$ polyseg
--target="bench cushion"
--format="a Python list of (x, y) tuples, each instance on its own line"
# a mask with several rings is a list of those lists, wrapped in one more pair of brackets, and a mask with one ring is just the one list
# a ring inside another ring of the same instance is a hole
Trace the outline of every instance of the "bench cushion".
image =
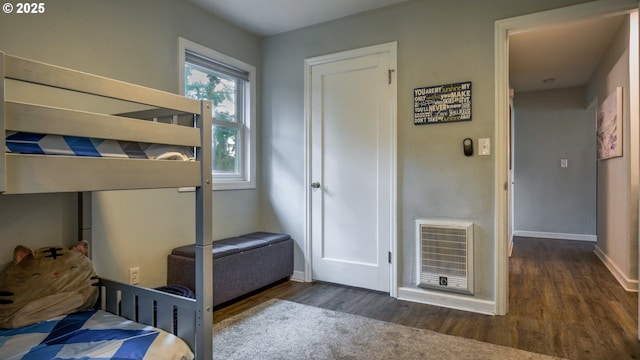
[[(278, 243), (290, 239), (290, 235), (262, 232), (256, 232), (240, 236), (214, 241), (212, 245), (212, 251), (213, 259), (219, 258), (265, 246)], [(192, 244), (179, 247), (173, 249), (171, 254), (191, 258), (195, 258), (195, 245)]]

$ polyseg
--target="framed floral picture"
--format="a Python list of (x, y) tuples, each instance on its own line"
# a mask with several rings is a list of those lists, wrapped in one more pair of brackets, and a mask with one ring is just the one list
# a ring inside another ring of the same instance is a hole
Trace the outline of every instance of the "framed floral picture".
[(617, 87), (615, 91), (610, 94), (600, 105), (597, 112), (597, 156), (598, 160), (602, 160), (622, 156), (622, 148), (623, 144), (622, 131), (622, 120), (623, 114), (622, 103), (623, 87)]

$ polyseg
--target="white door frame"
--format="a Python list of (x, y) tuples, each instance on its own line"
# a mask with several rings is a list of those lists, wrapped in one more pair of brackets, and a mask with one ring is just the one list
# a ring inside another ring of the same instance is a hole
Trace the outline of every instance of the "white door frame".
[(508, 201), (509, 197), (507, 183), (509, 179), (507, 157), (508, 151), (507, 130), (509, 98), (509, 86), (508, 66), (509, 62), (508, 35), (532, 30), (538, 28), (613, 14), (621, 14), (638, 9), (638, 0), (602, 0), (507, 19), (496, 21), (494, 37), (495, 51), (495, 114), (496, 118), (495, 131), (495, 185), (495, 248), (496, 257), (495, 270), (496, 277), (495, 298), (495, 314), (504, 316), (508, 311), (508, 281), (509, 277), (508, 258), (509, 241), (508, 236)]
[(305, 131), (304, 144), (305, 171), (304, 178), (305, 193), (304, 250), (304, 282), (312, 282), (312, 276), (311, 210), (310, 212), (312, 190), (310, 186), (311, 180), (311, 114), (312, 70), (313, 66), (336, 61), (384, 53), (390, 53), (390, 76), (394, 77), (390, 86), (391, 102), (390, 106), (391, 150), (390, 157), (392, 161), (390, 179), (391, 202), (392, 206), (390, 213), (390, 250), (392, 254), (390, 270), (390, 296), (397, 297), (397, 271), (398, 267), (397, 242), (397, 110), (397, 41), (383, 44), (321, 56), (305, 59), (305, 118), (304, 127)]

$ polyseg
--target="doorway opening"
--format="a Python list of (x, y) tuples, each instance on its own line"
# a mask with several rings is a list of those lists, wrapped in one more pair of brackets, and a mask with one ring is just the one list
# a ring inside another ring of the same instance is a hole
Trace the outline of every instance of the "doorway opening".
[[(495, 33), (496, 55), (495, 59), (496, 93), (496, 122), (495, 135), (496, 141), (495, 156), (496, 180), (495, 184), (496, 216), (496, 299), (496, 314), (507, 314), (508, 308), (509, 250), (512, 238), (512, 230), (511, 223), (509, 162), (511, 157), (509, 138), (510, 129), (509, 100), (509, 37), (515, 35), (545, 27), (615, 15), (626, 14), (637, 10), (637, 3), (633, 1), (625, 1), (621, 0), (612, 2), (597, 2), (573, 6), (505, 20), (496, 22)], [(637, 68), (636, 73), (629, 76), (635, 85), (630, 87), (630, 91), (635, 91), (635, 97), (631, 94), (637, 108)], [(558, 159), (558, 165), (562, 167), (562, 159)], [(634, 155), (637, 163), (637, 151)], [(635, 196), (637, 204), (637, 191)], [(635, 250), (637, 256), (637, 246)]]

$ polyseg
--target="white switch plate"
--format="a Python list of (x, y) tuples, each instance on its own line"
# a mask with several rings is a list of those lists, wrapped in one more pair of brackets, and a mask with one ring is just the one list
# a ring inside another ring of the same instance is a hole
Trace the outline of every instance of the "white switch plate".
[(490, 139), (488, 138), (479, 138), (478, 141), (479, 145), (479, 149), (478, 151), (479, 155), (490, 155)]
[(561, 167), (563, 168), (567, 168), (568, 166), (568, 159), (561, 159), (560, 164), (561, 162)]

